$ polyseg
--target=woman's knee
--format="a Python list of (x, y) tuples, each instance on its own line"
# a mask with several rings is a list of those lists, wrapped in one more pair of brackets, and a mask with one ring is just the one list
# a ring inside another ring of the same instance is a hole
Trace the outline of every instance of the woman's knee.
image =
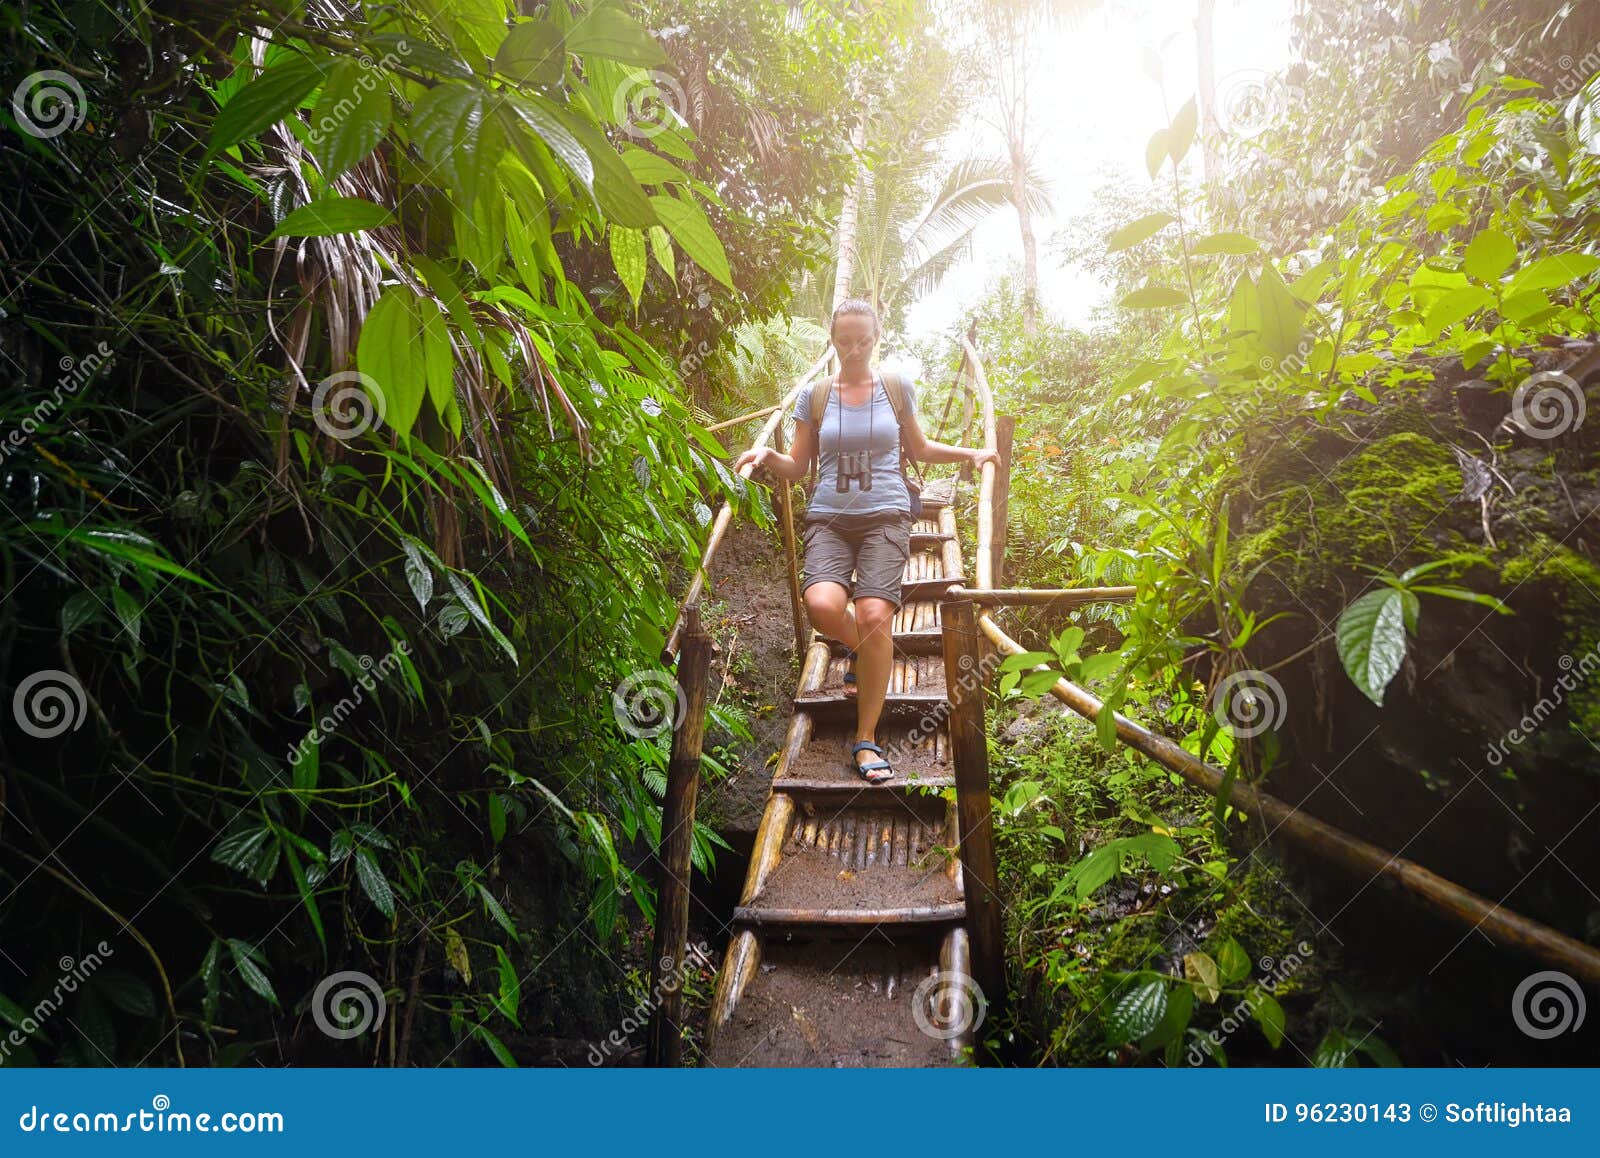
[(855, 610), (858, 627), (863, 633), (888, 632), (895, 613), (895, 606), (887, 600), (873, 597), (858, 599), (855, 603)]
[(847, 602), (847, 592), (841, 585), (824, 582), (814, 584), (806, 588), (803, 596), (807, 610), (813, 621), (833, 622), (844, 615)]

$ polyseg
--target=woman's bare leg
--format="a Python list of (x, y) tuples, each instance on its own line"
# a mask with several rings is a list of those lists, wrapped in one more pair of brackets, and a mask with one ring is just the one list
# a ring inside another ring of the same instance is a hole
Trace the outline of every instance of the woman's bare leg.
[[(892, 623), (896, 608), (892, 602), (876, 597), (863, 597), (856, 600), (854, 624), (858, 632), (856, 673), (858, 681), (857, 706), (857, 741), (874, 741), (885, 699), (893, 662)], [(858, 764), (876, 761), (881, 758), (871, 752), (861, 752), (856, 758)]]
[(838, 640), (854, 651), (858, 647), (859, 637), (854, 610), (851, 606), (847, 589), (839, 583), (819, 582), (805, 588), (804, 599), (810, 620), (814, 628), (826, 635)]

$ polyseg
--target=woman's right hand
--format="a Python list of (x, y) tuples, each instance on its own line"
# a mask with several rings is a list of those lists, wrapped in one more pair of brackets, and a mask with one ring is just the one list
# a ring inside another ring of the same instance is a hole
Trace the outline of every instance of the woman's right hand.
[(735, 461), (733, 469), (736, 474), (743, 470), (746, 465), (750, 465), (754, 468), (764, 465), (768, 456), (771, 452), (771, 447), (763, 447), (755, 449), (747, 450), (741, 453)]

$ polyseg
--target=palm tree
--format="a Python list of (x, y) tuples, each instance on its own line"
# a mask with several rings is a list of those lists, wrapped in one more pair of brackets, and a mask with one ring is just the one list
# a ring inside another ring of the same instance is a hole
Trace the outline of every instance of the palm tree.
[[(858, 290), (888, 319), (918, 296), (934, 289), (956, 263), (969, 254), (973, 234), (980, 223), (1014, 202), (1013, 181), (1010, 162), (991, 158), (963, 160), (947, 171), (930, 201), (926, 191), (937, 170), (939, 155), (931, 149), (922, 156), (886, 166), (874, 174), (860, 209), (855, 273)], [(1041, 181), (1030, 171), (1024, 170), (1022, 201), (1032, 213), (1049, 212), (1049, 201)]]

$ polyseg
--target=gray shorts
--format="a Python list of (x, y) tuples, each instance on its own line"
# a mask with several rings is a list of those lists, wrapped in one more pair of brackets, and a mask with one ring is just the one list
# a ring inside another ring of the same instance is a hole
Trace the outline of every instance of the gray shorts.
[(808, 519), (803, 530), (805, 589), (819, 582), (834, 582), (843, 586), (853, 599), (876, 596), (900, 608), (902, 579), (909, 556), (911, 517), (904, 513), (890, 512), (859, 516), (846, 515)]

